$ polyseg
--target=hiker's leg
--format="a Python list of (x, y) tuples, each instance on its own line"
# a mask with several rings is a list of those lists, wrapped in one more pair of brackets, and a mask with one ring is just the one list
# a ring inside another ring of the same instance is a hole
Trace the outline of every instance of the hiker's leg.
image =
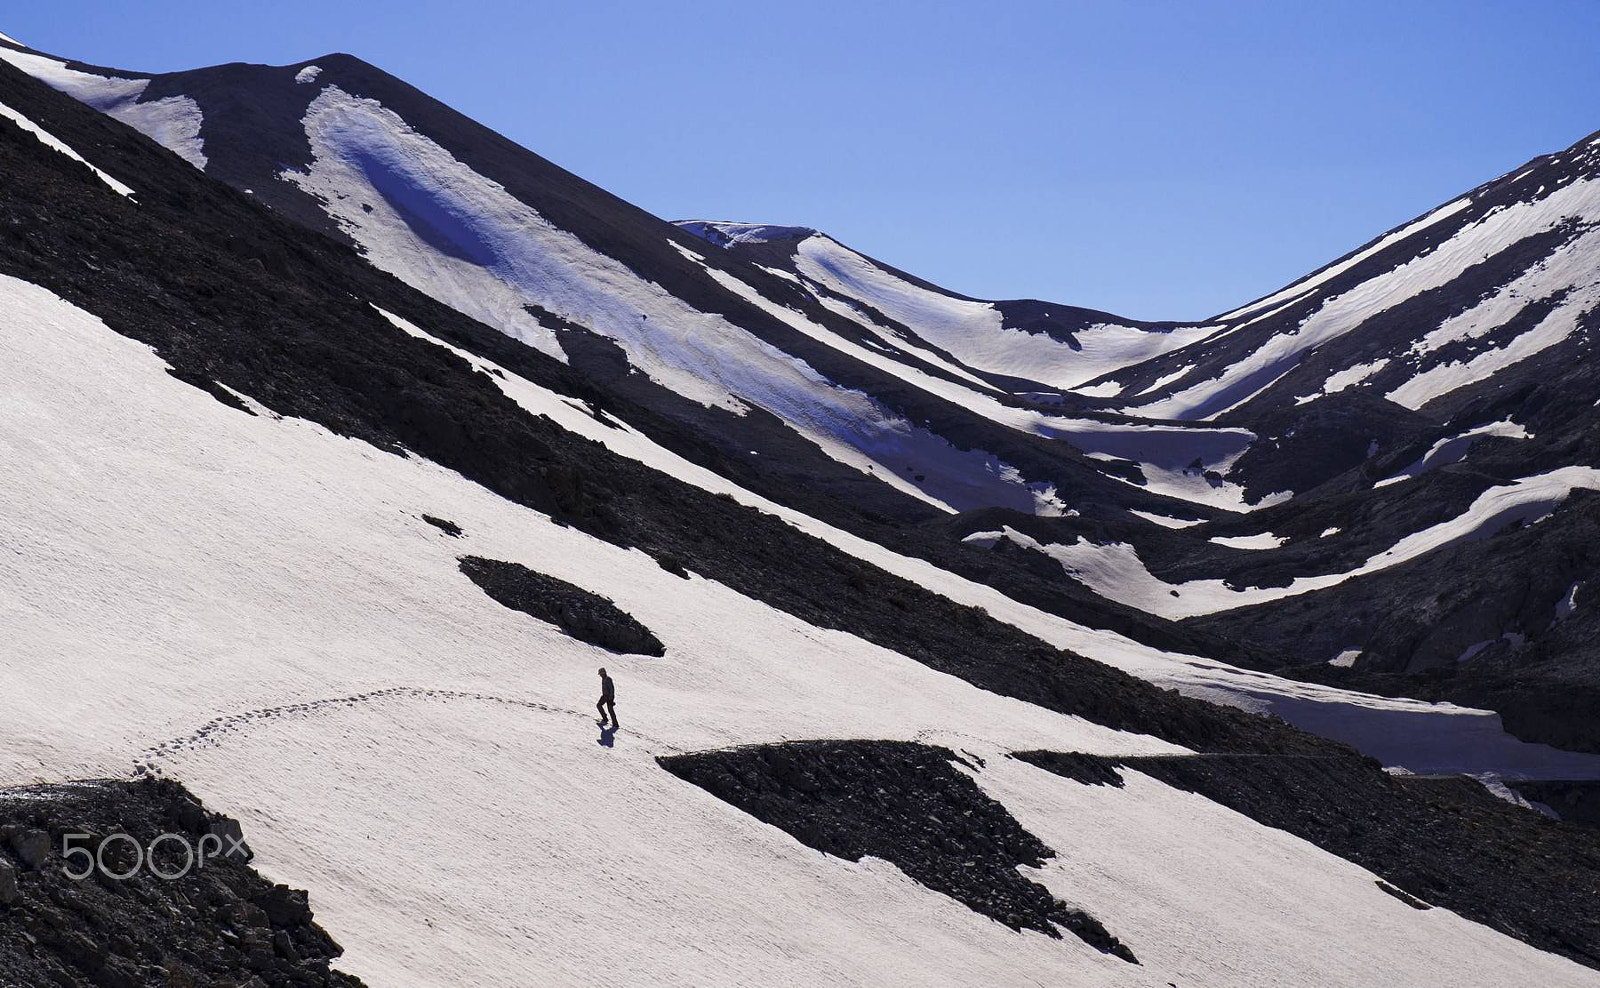
[(614, 702), (606, 704), (610, 714), (611, 722), (614, 727), (619, 726), (619, 722), (616, 714)]
[(604, 724), (606, 721), (606, 701), (602, 699), (596, 703), (597, 710), (600, 716), (601, 723)]

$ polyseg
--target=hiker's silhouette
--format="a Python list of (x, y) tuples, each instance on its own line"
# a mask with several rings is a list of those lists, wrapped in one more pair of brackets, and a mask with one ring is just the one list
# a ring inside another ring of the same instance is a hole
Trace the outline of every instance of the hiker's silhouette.
[(620, 726), (615, 711), (615, 694), (614, 683), (607, 673), (606, 669), (602, 667), (598, 670), (601, 682), (601, 696), (597, 704), (597, 709), (600, 714), (600, 726), (605, 727), (608, 716), (613, 731)]

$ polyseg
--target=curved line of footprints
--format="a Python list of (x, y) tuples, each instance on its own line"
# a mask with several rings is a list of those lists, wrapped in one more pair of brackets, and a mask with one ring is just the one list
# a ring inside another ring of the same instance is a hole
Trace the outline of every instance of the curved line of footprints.
[[(443, 701), (466, 700), (518, 707), (537, 712), (573, 717), (592, 722), (591, 715), (580, 711), (534, 701), (476, 692), (406, 686), (397, 686), (356, 694), (286, 704), (215, 717), (190, 734), (146, 748), (134, 761), (134, 775), (161, 774), (155, 762), (186, 750), (220, 745), (227, 737), (257, 723), (295, 716), (305, 716), (387, 699), (413, 699)], [(632, 735), (674, 753), (684, 750), (667, 742), (638, 732), (630, 731)]]

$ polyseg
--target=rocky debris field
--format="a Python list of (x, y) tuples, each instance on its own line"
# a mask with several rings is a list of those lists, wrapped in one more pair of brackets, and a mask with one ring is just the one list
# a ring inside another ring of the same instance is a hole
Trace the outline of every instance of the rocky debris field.
[(343, 951), (314, 921), (307, 893), (269, 882), (253, 870), (238, 822), (208, 811), (178, 783), (148, 779), (137, 781), (93, 781), (0, 791), (0, 985), (101, 986), (105, 988), (239, 986), (358, 986), (363, 983), (328, 966)]

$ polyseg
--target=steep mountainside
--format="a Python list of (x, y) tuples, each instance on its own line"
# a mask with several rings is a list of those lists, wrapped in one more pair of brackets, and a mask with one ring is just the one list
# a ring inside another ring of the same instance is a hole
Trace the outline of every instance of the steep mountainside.
[[(384, 984), (1155, 984), (1598, 983), (1600, 863), (1591, 833), (1540, 815), (1501, 783), (1600, 779), (1600, 757), (1516, 740), (1485, 710), (1376, 696), (1238, 667), (1289, 665), (1302, 637), (1258, 620), (1249, 645), (1209, 615), (1339, 595), (1512, 540), (1538, 538), (1590, 507), (1579, 447), (1529, 473), (1476, 475), (1425, 450), (1411, 480), (1254, 499), (1239, 467), (1270, 434), (1246, 423), (1155, 422), (1107, 410), (1095, 378), (1174, 357), (1254, 318), (1249, 312), (1198, 326), (1143, 325), (1043, 302), (985, 303), (941, 291), (807, 230), (669, 224), (638, 211), (347, 55), (281, 68), (234, 65), (150, 78), (4, 48), (0, 94), (0, 449), (16, 467), (0, 484), (0, 627), (6, 631), (0, 777), (7, 785), (135, 775), (173, 778), (244, 826), (263, 875), (310, 892), (318, 921), (174, 899), (173, 944), (245, 941), (214, 969)], [(59, 984), (106, 984), (113, 958), (130, 983), (177, 983), (194, 964), (124, 944), (95, 919), (116, 897), (76, 895), (60, 855), (7, 836), (0, 858), (0, 981), (48, 970)], [(108, 784), (93, 804), (93, 834), (146, 823), (145, 788)], [(51, 839), (83, 810), (70, 787), (12, 793)], [(598, 666), (616, 677), (621, 728), (588, 720)], [(1546, 648), (1587, 622), (1582, 588), (1568, 592)], [(1440, 790), (1397, 781), (1384, 768), (1485, 778)], [(1256, 557), (1283, 560), (1272, 580), (1231, 569)], [(1468, 455), (1522, 448), (1501, 429)], [(1551, 559), (1552, 547), (1518, 541), (1509, 557)], [(240, 874), (232, 895), (254, 903), (260, 879)], [(149, 888), (137, 908), (173, 916)]]

